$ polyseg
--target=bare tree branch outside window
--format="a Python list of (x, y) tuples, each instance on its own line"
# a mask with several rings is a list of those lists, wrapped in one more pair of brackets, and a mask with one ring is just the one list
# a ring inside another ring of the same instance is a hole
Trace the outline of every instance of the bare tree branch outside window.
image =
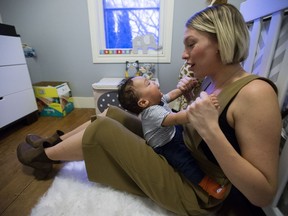
[(149, 34), (153, 34), (158, 45), (159, 41), (160, 5), (160, 0), (103, 0), (103, 8), (105, 29), (106, 49), (123, 48), (132, 48), (132, 41), (135, 37), (144, 35)]

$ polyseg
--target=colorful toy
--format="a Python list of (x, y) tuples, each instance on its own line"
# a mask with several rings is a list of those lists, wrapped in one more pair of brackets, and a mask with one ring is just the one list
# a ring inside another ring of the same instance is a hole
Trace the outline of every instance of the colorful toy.
[(126, 61), (126, 63), (125, 78), (127, 78), (133, 76), (138, 76), (140, 75), (139, 70), (139, 62), (138, 60), (134, 62), (132, 62)]

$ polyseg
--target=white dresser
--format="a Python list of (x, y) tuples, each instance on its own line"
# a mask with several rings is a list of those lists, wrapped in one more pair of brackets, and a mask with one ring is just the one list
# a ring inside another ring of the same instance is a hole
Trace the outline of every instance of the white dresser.
[(14, 27), (8, 25), (0, 24), (0, 129), (15, 121), (24, 118), (28, 124), (38, 119), (38, 111), (36, 102), (25, 57), (24, 58), (24, 54), (20, 37), (17, 35)]

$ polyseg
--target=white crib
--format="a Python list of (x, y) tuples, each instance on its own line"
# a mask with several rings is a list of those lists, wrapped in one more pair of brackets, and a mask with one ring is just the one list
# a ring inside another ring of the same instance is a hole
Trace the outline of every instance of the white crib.
[[(246, 70), (258, 75), (266, 77), (272, 80), (277, 85), (279, 92), (279, 103), (283, 110), (288, 108), (288, 44), (288, 0), (247, 0), (241, 4), (240, 10), (244, 17), (250, 31), (250, 35), (251, 39), (248, 59), (244, 63), (243, 65)], [(284, 145), (281, 149), (279, 173), (279, 187), (277, 193), (271, 206), (264, 208), (265, 213), (270, 216), (279, 216), (288, 215), (288, 140), (287, 138)]]

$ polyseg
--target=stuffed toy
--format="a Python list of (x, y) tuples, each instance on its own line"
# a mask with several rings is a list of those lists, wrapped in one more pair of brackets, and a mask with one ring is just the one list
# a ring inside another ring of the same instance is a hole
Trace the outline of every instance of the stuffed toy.
[(134, 76), (138, 76), (140, 75), (139, 70), (139, 62), (138, 60), (134, 62), (132, 62), (126, 61), (126, 63), (125, 78), (126, 78)]
[(150, 79), (154, 77), (155, 71), (155, 66), (154, 64), (150, 64), (146, 63), (147, 64), (142, 64), (144, 65), (140, 67), (139, 71), (140, 71), (142, 76), (148, 79)]

